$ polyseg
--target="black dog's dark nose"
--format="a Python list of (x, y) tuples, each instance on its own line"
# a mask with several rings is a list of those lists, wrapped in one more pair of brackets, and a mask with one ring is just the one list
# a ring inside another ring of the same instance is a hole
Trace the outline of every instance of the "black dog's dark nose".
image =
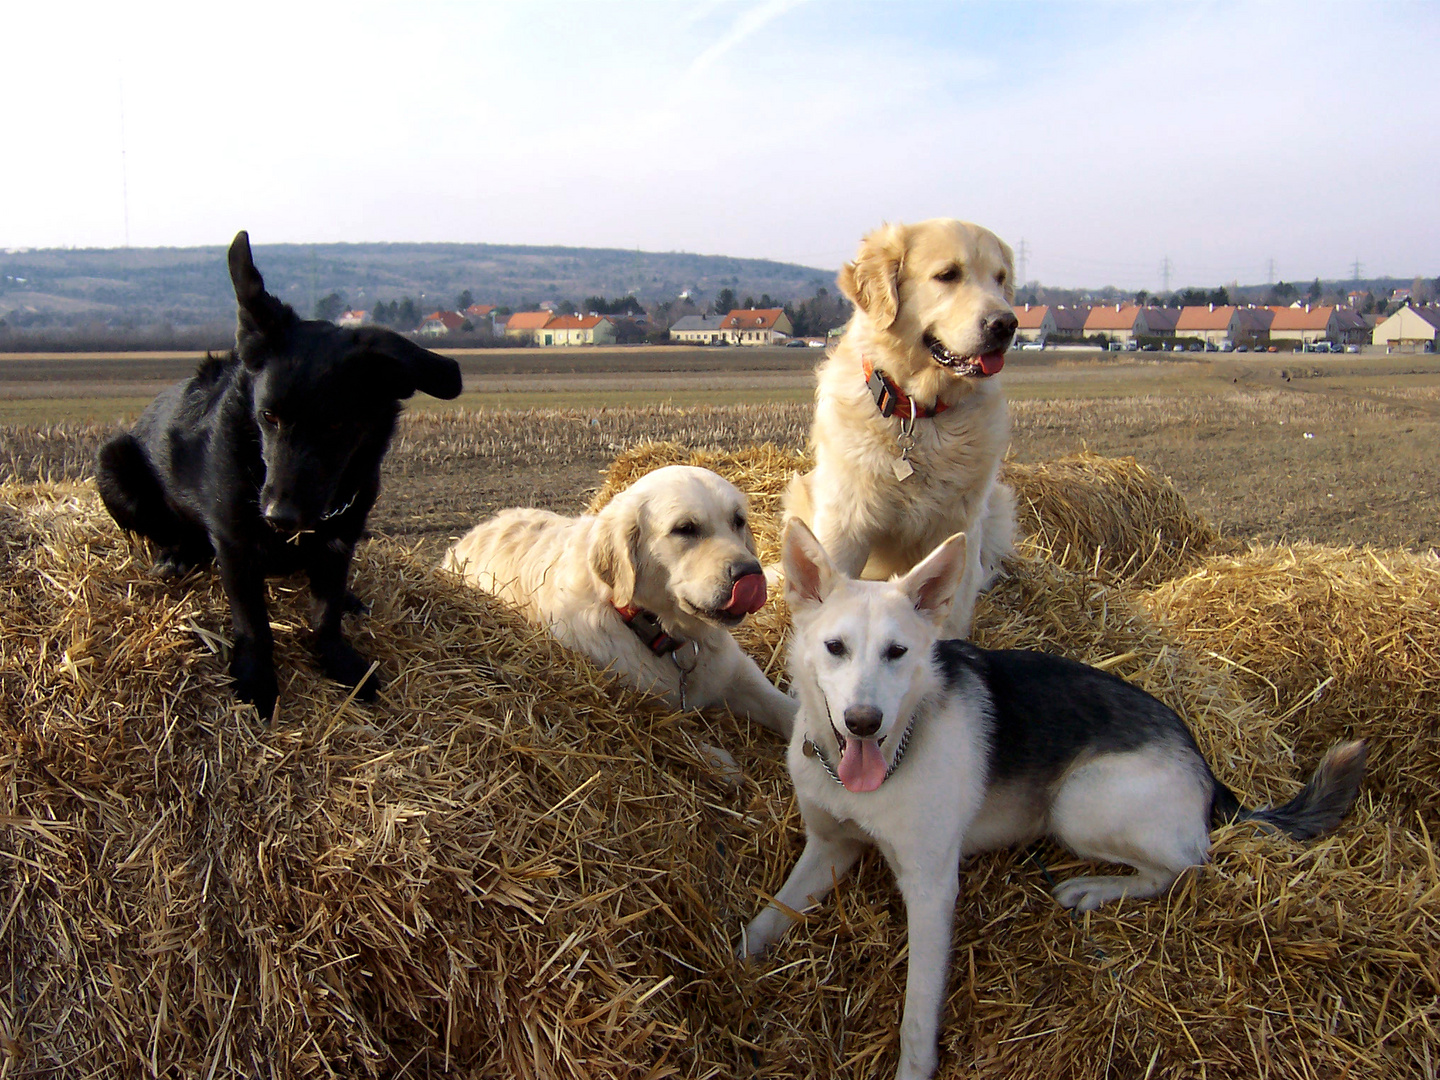
[(1018, 326), (1018, 319), (1011, 311), (990, 314), (982, 320), (982, 331), (987, 342), (998, 346), (1002, 343), (1007, 344), (1014, 334)]
[(277, 500), (272, 500), (264, 507), (263, 515), (267, 523), (278, 532), (292, 534), (299, 531), (301, 522), (298, 510), (291, 504)]
[(881, 710), (873, 706), (851, 706), (846, 708), (843, 715), (847, 729), (856, 736), (862, 738), (867, 738), (874, 735), (880, 728), (883, 717)]

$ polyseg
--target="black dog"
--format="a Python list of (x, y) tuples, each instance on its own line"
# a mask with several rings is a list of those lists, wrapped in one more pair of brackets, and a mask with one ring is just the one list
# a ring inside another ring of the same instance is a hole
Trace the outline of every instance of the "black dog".
[(324, 321), (307, 321), (267, 292), (252, 259), (248, 235), (241, 231), (230, 247), (228, 261), (238, 307), (237, 347), (226, 356), (207, 356), (193, 377), (164, 391), (151, 403), (132, 431), (112, 438), (99, 451), (96, 485), (108, 510), (120, 526), (149, 538), (159, 551), (155, 571), (163, 575), (184, 573), (215, 558), (231, 608), (234, 640), (230, 669), (239, 696), (270, 719), (278, 696), (264, 578), (304, 570), (317, 605), (314, 646), (320, 665), (327, 674), (372, 701), (380, 683), (342, 634), (342, 614), (360, 604), (347, 589), (350, 561), (378, 491), (380, 465), (396, 425), (400, 401), (419, 391), (452, 400), (463, 389), (458, 365), (386, 329), (338, 327)]

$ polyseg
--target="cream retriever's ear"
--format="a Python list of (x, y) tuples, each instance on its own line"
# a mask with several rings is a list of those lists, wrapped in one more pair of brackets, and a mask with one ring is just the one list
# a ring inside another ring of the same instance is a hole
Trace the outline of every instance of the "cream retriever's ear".
[(822, 603), (833, 587), (837, 573), (823, 547), (803, 521), (793, 517), (786, 524), (782, 540), (782, 563), (784, 572), (786, 601), (792, 612), (800, 612)]
[(613, 500), (598, 516), (589, 557), (591, 568), (600, 580), (611, 589), (613, 603), (621, 607), (627, 606), (633, 599), (639, 555), (640, 527), (634, 506), (628, 503), (618, 504)]
[(888, 329), (897, 318), (899, 303), (899, 279), (908, 243), (904, 226), (885, 224), (864, 237), (854, 263), (845, 263), (836, 279), (843, 293), (881, 329)]
[(1015, 298), (1016, 286), (1025, 284), (1015, 282), (1015, 267), (1013, 250), (1005, 241), (999, 240), (1005, 269), (1005, 278), (1003, 290), (1006, 301), (1013, 305)]

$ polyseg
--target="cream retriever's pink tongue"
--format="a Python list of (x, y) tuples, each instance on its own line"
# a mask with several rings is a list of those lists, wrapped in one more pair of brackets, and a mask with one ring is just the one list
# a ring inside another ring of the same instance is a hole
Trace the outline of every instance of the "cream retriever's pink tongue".
[(756, 573), (742, 576), (734, 583), (730, 600), (723, 610), (729, 613), (742, 613), (747, 614), (759, 611), (765, 604), (767, 597), (767, 584), (763, 574)]
[(987, 376), (997, 373), (1004, 367), (1004, 352), (995, 352), (989, 354), (981, 355), (978, 359), (982, 372)]
[(847, 790), (858, 793), (875, 791), (885, 781), (887, 768), (877, 740), (864, 740), (851, 736), (847, 741), (836, 771)]

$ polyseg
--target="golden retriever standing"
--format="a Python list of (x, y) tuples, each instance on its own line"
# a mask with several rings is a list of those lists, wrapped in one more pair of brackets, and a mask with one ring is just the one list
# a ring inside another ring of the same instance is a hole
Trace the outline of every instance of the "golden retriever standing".
[(785, 516), (806, 522), (843, 575), (880, 579), (908, 571), (950, 535), (962, 531), (969, 537), (967, 565), (946, 630), (951, 636), (968, 637), (976, 596), (994, 577), (1014, 538), (1014, 496), (996, 477), (1009, 436), (1008, 411), (996, 376), (1014, 334), (1012, 250), (989, 230), (949, 218), (884, 226), (864, 237), (855, 261), (842, 268), (837, 282), (857, 308), (839, 343), (817, 369), (816, 411), (811, 433), (816, 468), (793, 479), (785, 497)]
[(561, 643), (586, 655), (637, 688), (663, 696), (674, 707), (685, 709), (722, 705), (788, 737), (796, 703), (773, 686), (727, 631), (764, 605), (768, 591), (755, 551), (744, 494), (709, 469), (672, 465), (651, 472), (619, 494), (597, 514), (571, 518), (536, 509), (510, 509), (478, 525), (448, 550), (441, 567), (517, 605), (531, 621), (546, 625)]

